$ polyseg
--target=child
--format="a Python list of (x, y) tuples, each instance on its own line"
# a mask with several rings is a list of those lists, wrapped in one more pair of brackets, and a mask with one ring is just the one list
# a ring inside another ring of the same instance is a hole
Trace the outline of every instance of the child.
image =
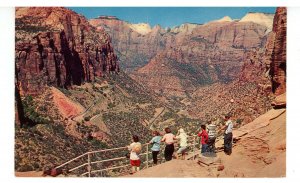
[(166, 161), (170, 161), (172, 158), (172, 157), (174, 150), (174, 143), (175, 137), (171, 132), (170, 128), (165, 128), (165, 130), (166, 134), (163, 137), (161, 141), (161, 142), (165, 142), (166, 144), (164, 154)]
[(140, 153), (141, 149), (141, 142), (140, 144), (139, 139), (137, 135), (133, 135), (133, 138), (132, 136), (133, 143), (132, 143), (128, 146), (128, 150), (131, 151), (130, 154), (130, 163), (132, 167), (132, 172), (129, 174), (132, 174), (136, 172), (137, 171), (139, 171), (141, 162), (138, 154)]
[(180, 140), (180, 147), (177, 152), (177, 156), (179, 154), (182, 154), (182, 158), (184, 161), (185, 157), (185, 153), (187, 149), (187, 135), (182, 128), (180, 128), (179, 133), (179, 134), (180, 135), (176, 136), (177, 137), (175, 138)]
[(201, 146), (202, 144), (201, 152), (202, 154), (206, 152), (207, 147), (208, 135), (206, 131), (206, 127), (205, 125), (201, 125), (202, 132), (200, 133), (199, 131), (198, 136), (201, 137)]
[(156, 166), (157, 162), (157, 157), (159, 153), (160, 149), (160, 145), (161, 137), (158, 131), (154, 131), (152, 135), (153, 135), (153, 137), (149, 143), (153, 144), (152, 149), (151, 147), (152, 152), (153, 162)]

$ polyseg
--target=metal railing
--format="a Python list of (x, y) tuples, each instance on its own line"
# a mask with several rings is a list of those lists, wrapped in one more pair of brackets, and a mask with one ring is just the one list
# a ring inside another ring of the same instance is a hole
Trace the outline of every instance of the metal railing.
[[(101, 177), (110, 175), (104, 174), (102, 173), (114, 170), (127, 168), (127, 172), (130, 166), (129, 159), (124, 156), (110, 158), (106, 159), (102, 159), (101, 154), (108, 153), (111, 155), (117, 154), (116, 151), (121, 151), (128, 152), (127, 146), (125, 147), (114, 148), (95, 151), (87, 152), (66, 162), (54, 168), (59, 169), (64, 169), (70, 174), (78, 176), (85, 176), (90, 177), (94, 175)], [(190, 159), (194, 160), (196, 156), (199, 152), (200, 145), (199, 140), (196, 135), (188, 136), (188, 145), (189, 149), (187, 158), (185, 159)], [(149, 168), (150, 164), (154, 161), (148, 156), (152, 153), (149, 147), (150, 143), (145, 143), (147, 144), (142, 144), (142, 153), (138, 155), (143, 159), (141, 169)], [(109, 165), (105, 167), (101, 167), (105, 163), (116, 162), (119, 161), (120, 166), (113, 166)], [(160, 163), (164, 162), (162, 150), (166, 146), (161, 144), (161, 149), (159, 155)], [(78, 164), (70, 168), (71, 164), (79, 161), (79, 166)], [(175, 142), (175, 150), (178, 146), (178, 142)], [(123, 174), (120, 171), (118, 174), (119, 175)], [(95, 175), (99, 172), (100, 174)], [(143, 148), (145, 150), (143, 153)], [(96, 167), (93, 165), (98, 165)]]

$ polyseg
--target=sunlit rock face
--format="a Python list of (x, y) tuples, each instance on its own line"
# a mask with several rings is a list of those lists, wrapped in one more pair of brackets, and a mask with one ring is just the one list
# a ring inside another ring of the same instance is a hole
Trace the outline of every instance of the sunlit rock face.
[(276, 13), (274, 19), (273, 29), (274, 37), (274, 46), (272, 52), (270, 70), (271, 68), (270, 72), (272, 79), (272, 84), (273, 92), (277, 95), (279, 95), (285, 93), (286, 89), (286, 36), (287, 22), (287, 18), (286, 16), (287, 12), (286, 8), (277, 8)]
[(89, 24), (85, 17), (79, 15), (72, 11), (65, 8), (16, 8), (16, 48), (15, 53), (18, 78), (18, 82), (21, 94), (36, 94), (42, 90), (44, 86), (49, 85), (63, 87), (67, 87), (73, 85), (80, 85), (84, 82), (89, 82), (94, 80), (96, 76), (101, 76), (108, 72), (113, 72), (118, 70), (117, 58), (114, 52), (109, 35), (103, 31), (97, 30)]
[[(272, 22), (268, 24), (259, 23), (253, 19), (233, 20), (229, 17), (225, 17), (219, 20), (206, 23), (202, 25), (198, 24), (187, 23), (171, 28), (164, 29), (158, 25), (150, 29), (146, 24), (140, 24), (144, 27), (148, 27), (146, 33), (140, 33), (136, 30), (132, 28), (132, 24), (115, 18), (102, 17), (91, 19), (90, 23), (98, 29), (105, 30), (111, 35), (113, 44), (121, 61), (122, 68), (129, 73), (135, 79), (144, 85), (148, 86), (156, 91), (176, 95), (184, 95), (185, 91), (181, 88), (186, 88), (192, 91), (195, 87), (218, 82), (229, 82), (238, 78), (244, 62), (246, 55), (250, 53), (255, 49), (264, 47), (269, 34), (269, 27), (272, 26)], [(265, 14), (266, 19), (273, 17)], [(168, 86), (171, 82), (173, 86)]]

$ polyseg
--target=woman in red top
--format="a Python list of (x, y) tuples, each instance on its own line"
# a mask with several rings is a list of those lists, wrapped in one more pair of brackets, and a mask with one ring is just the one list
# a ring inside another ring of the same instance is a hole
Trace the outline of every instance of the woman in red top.
[(205, 125), (201, 125), (201, 127), (202, 131), (198, 133), (198, 136), (201, 137), (201, 145), (202, 143), (201, 153), (205, 153), (207, 148), (208, 135), (206, 131), (206, 127)]

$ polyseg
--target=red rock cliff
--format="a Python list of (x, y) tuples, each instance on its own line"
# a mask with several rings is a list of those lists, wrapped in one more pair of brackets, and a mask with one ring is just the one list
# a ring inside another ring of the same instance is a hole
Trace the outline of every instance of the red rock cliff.
[(18, 83), (21, 94), (38, 94), (45, 85), (49, 85), (63, 87), (67, 87), (73, 85), (79, 85), (85, 82), (89, 82), (94, 80), (96, 76), (101, 76), (107, 72), (119, 71), (118, 62), (112, 46), (110, 37), (102, 30), (97, 30), (91, 26), (85, 18), (65, 8), (16, 8), (16, 63), (18, 78)]
[(286, 89), (286, 40), (287, 18), (286, 16), (287, 12), (286, 8), (282, 7), (281, 8), (277, 8), (273, 24), (273, 31), (275, 35), (274, 46), (271, 58), (270, 73), (272, 80), (272, 88), (275, 95), (279, 95), (285, 93)]
[[(239, 77), (246, 56), (251, 53), (253, 49), (264, 48), (269, 30), (268, 26), (263, 25), (250, 21), (238, 21), (210, 22), (204, 25), (194, 24), (185, 24), (172, 29), (163, 29), (159, 26), (152, 27), (149, 33), (142, 34), (132, 28), (132, 24), (115, 18), (99, 17), (99, 18), (89, 20), (91, 24), (100, 30), (105, 29), (110, 34), (113, 39), (113, 44), (122, 62), (123, 67), (134, 79), (156, 91), (163, 91), (163, 93), (174, 95), (181, 95), (176, 91), (186, 91), (181, 88), (185, 88), (193, 90), (195, 87), (218, 82), (222, 82), (226, 83), (234, 80)], [(272, 14), (267, 16), (273, 17)], [(173, 86), (167, 86), (172, 84)]]

